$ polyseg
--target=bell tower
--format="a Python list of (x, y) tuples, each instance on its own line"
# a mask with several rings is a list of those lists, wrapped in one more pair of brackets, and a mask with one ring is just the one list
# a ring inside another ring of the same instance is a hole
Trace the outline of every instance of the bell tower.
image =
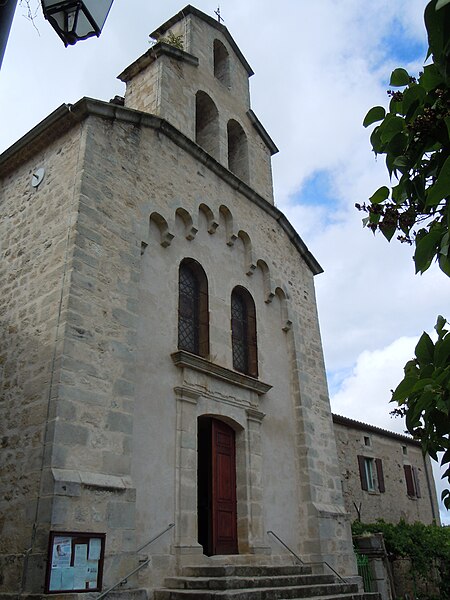
[(150, 35), (157, 43), (119, 75), (119, 79), (126, 83), (125, 106), (156, 115), (164, 119), (203, 149), (208, 155), (205, 160), (216, 160), (269, 202), (273, 205), (273, 192), (271, 166), (271, 157), (278, 150), (250, 107), (249, 78), (253, 71), (224, 25), (193, 7), (188, 5)]

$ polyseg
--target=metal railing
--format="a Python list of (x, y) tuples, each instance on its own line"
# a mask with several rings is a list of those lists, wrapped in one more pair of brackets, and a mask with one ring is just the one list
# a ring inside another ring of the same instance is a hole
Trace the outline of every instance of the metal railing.
[[(112, 591), (127, 581), (127, 579), (144, 567), (151, 561), (151, 557), (149, 557), (134, 569), (123, 577), (115, 584), (97, 596), (96, 600), (100, 600)], [(136, 550), (136, 554), (138, 553), (158, 539), (168, 531), (174, 527), (175, 527), (175, 523), (170, 523), (165, 529), (156, 535), (143, 545)]]
[(313, 562), (306, 563), (276, 534), (270, 530), (266, 532), (273, 536), (291, 553), (302, 566), (324, 565), (330, 569), (343, 583), (348, 583), (330, 564), (325, 561)]
[(371, 570), (368, 557), (366, 555), (358, 553), (355, 549), (355, 553), (357, 562), (358, 575), (362, 578), (363, 582), (363, 587), (365, 592), (371, 592), (375, 591), (373, 588), (373, 582), (372, 577)]

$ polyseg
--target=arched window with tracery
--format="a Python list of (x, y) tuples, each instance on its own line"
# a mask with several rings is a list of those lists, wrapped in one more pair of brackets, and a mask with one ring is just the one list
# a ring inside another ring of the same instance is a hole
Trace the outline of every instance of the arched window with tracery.
[(193, 259), (187, 258), (182, 261), (179, 268), (179, 292), (178, 315), (178, 348), (206, 358), (209, 353), (209, 321), (208, 298), (208, 284), (206, 275), (200, 264)]
[(252, 297), (246, 289), (240, 286), (238, 286), (233, 289), (231, 297), (231, 322), (232, 344), (233, 368), (242, 373), (257, 377), (258, 373), (257, 348), (256, 325), (256, 316), (255, 305)]

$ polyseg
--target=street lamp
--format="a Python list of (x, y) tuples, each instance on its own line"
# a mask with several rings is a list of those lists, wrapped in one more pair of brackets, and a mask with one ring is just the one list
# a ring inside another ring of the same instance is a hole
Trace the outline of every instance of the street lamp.
[(92, 36), (99, 36), (103, 27), (111, 7), (113, 0), (41, 0), (44, 17), (48, 20), (66, 46), (73, 45), (80, 40), (86, 39)]

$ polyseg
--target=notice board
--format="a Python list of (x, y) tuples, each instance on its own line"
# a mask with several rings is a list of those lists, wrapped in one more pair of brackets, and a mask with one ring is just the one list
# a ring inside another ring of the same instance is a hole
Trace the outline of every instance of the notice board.
[(105, 533), (73, 532), (56, 532), (50, 531), (45, 593), (76, 592), (90, 592), (101, 591), (105, 544)]

